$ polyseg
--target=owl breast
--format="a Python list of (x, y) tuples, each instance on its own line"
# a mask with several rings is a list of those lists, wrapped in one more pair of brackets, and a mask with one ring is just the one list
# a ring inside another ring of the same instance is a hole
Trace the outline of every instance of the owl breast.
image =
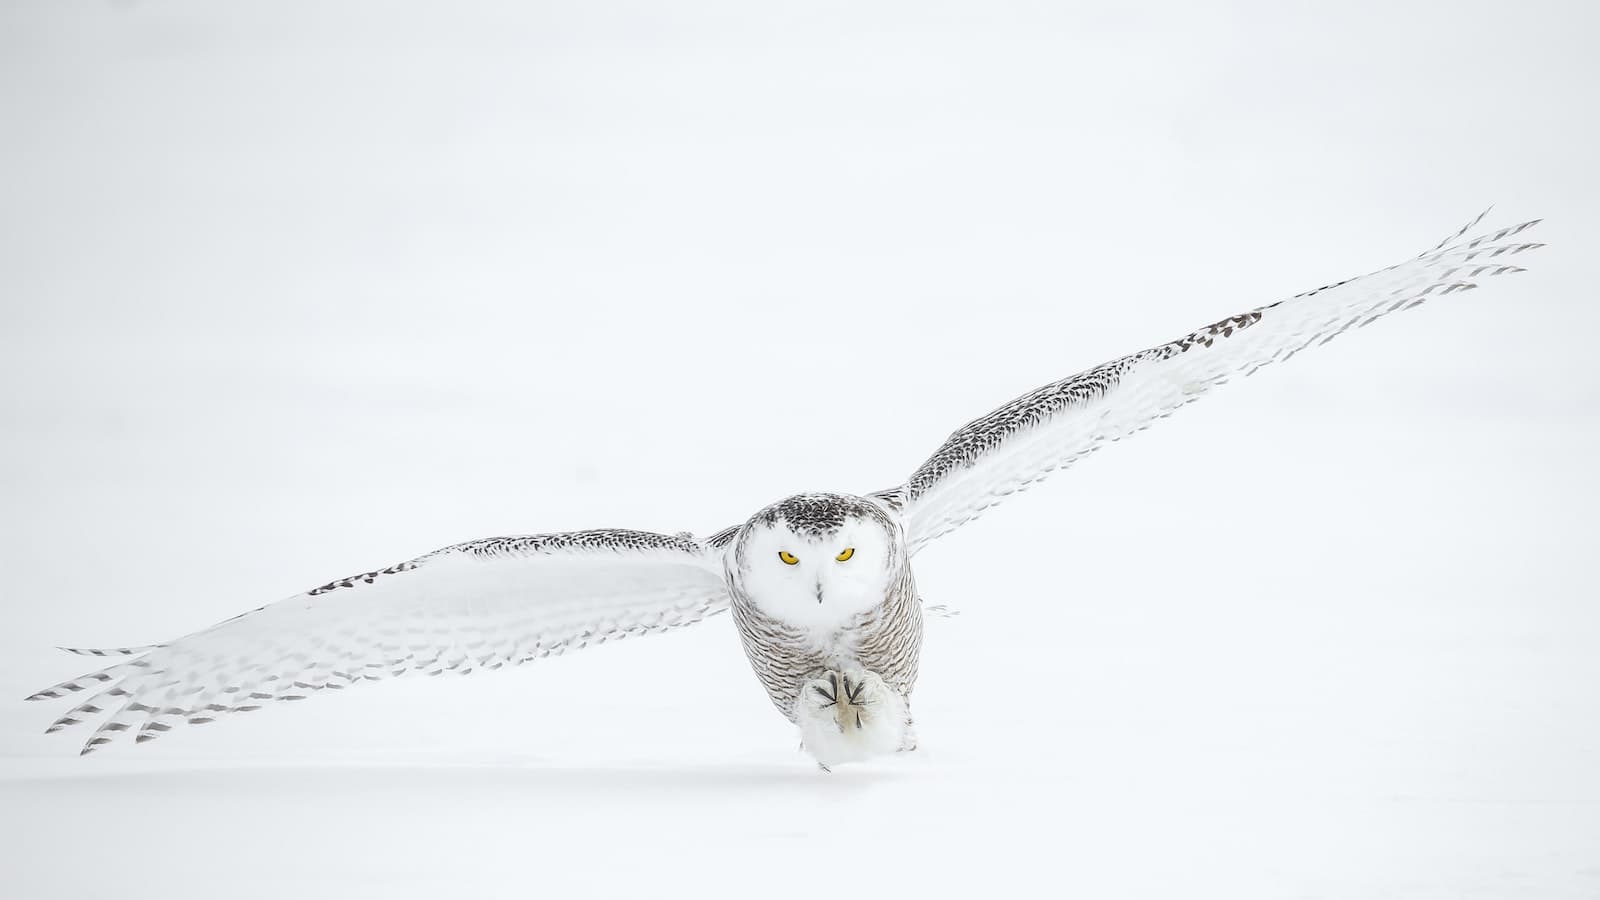
[(922, 609), (908, 561), (892, 580), (881, 602), (834, 625), (786, 621), (770, 613), (759, 600), (735, 582), (732, 592), (732, 613), (747, 658), (776, 708), (793, 722), (800, 685), (829, 671), (865, 670), (878, 674), (886, 684), (908, 699), (917, 676), (922, 636)]

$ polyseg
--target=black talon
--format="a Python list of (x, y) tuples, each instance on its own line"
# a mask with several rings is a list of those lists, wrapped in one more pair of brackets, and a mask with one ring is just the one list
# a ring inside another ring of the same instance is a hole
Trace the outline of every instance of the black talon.
[(813, 685), (813, 689), (821, 696), (830, 702), (822, 708), (833, 705), (837, 702), (836, 697), (830, 694), (819, 685)]
[(862, 727), (862, 724), (859, 709), (858, 709), (855, 716), (856, 726), (859, 731)]
[(854, 688), (852, 689), (847, 678), (846, 683), (846, 689), (849, 701), (854, 704), (858, 701), (858, 695), (865, 685), (864, 681), (857, 682)]

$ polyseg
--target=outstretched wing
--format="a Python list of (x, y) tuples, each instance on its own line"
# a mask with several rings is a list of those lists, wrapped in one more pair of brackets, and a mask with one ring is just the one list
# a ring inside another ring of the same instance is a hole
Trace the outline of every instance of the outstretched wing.
[(1242, 376), (1395, 311), (1476, 287), (1482, 278), (1523, 270), (1509, 263), (1511, 257), (1538, 246), (1519, 237), (1538, 220), (1465, 238), (1483, 219), (1483, 214), (1436, 247), (1407, 262), (1301, 294), (1221, 321), (1173, 341), (1104, 364), (1033, 391), (958, 429), (901, 487), (882, 493), (885, 500), (903, 509), (911, 552), (969, 521), (1010, 496), (1109, 443), (1139, 432), (1235, 376)]
[(70, 652), (119, 658), (113, 665), (35, 693), (29, 700), (53, 699), (83, 692), (93, 693), (47, 729), (52, 732), (100, 719), (81, 751), (86, 754), (130, 731), (139, 743), (154, 739), (180, 723), (203, 724), (225, 714), (255, 710), (270, 702), (302, 700), (317, 692), (413, 673), (437, 674), (499, 668), (609, 640), (688, 625), (728, 608), (719, 551), (686, 535), (670, 536), (634, 531), (608, 530), (486, 539), (457, 545), (384, 569), (333, 582), (167, 643), (146, 647)]

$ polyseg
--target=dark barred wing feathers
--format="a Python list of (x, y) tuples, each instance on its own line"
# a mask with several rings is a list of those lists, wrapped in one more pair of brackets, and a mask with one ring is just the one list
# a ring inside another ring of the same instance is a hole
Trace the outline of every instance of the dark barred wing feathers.
[(318, 692), (399, 676), (496, 669), (618, 638), (682, 627), (728, 608), (719, 552), (689, 537), (611, 530), (487, 539), (454, 546), (394, 566), (327, 584), (159, 646), (70, 652), (109, 658), (110, 666), (37, 692), (29, 700), (88, 696), (49, 727), (51, 732), (86, 724), (95, 725), (82, 750), (86, 754), (128, 733), (141, 743), (160, 736), (180, 724), (204, 724), (229, 713), (252, 711), (275, 702), (304, 700)]
[(978, 516), (1006, 498), (1106, 445), (1142, 430), (1235, 376), (1243, 376), (1395, 311), (1476, 288), (1487, 277), (1522, 271), (1511, 259), (1538, 246), (1521, 236), (1538, 221), (1492, 230), (1470, 239), (1464, 236), (1482, 221), (1483, 215), (1430, 250), (1406, 262), (1233, 316), (1170, 342), (1109, 362), (1026, 394), (958, 430), (901, 486), (876, 496), (903, 510), (911, 553)]

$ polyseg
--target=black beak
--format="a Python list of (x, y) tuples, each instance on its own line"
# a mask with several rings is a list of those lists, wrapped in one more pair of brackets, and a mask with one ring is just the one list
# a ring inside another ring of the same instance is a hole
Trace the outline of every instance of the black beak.
[(817, 584), (816, 593), (817, 599), (819, 604), (823, 603), (822, 587), (820, 579)]

